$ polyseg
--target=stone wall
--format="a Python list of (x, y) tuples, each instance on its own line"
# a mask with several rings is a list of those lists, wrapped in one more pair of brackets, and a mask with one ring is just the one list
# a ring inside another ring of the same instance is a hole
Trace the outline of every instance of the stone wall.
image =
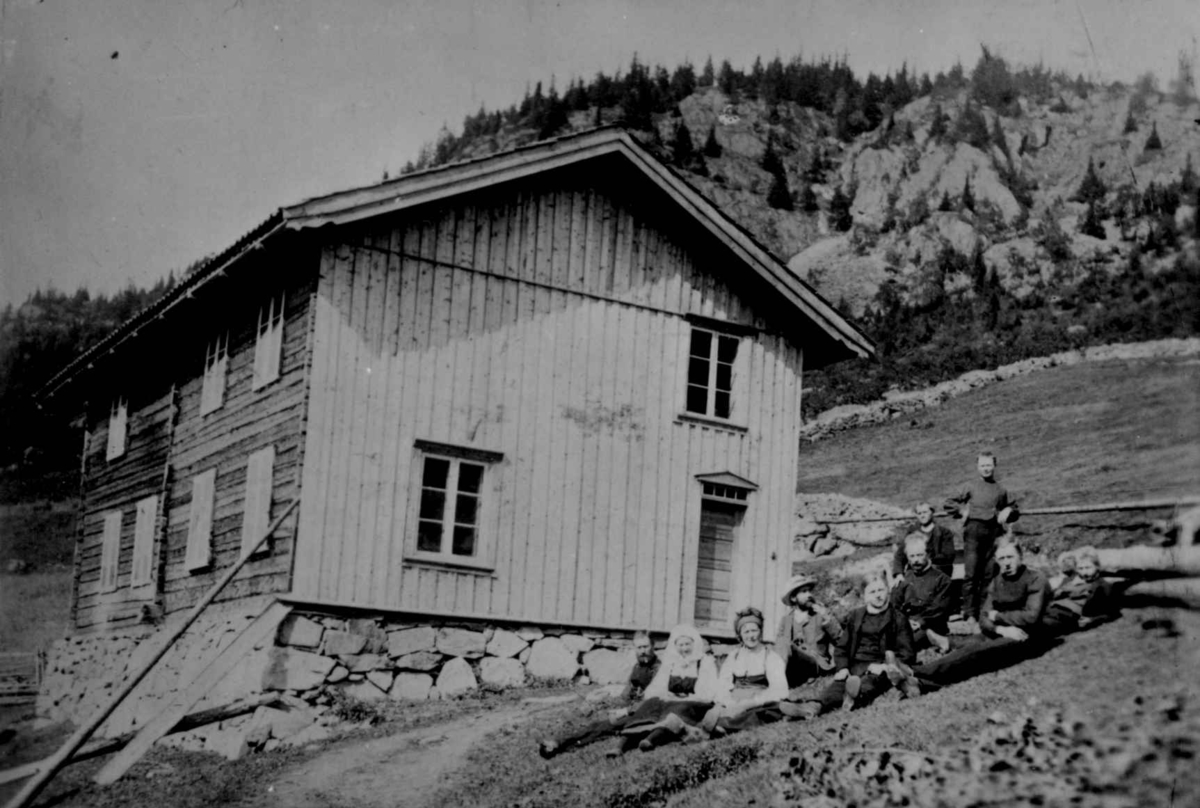
[[(297, 609), (284, 621), (274, 640), (248, 654), (194, 710), (221, 706), (265, 692), (278, 692), (322, 707), (341, 695), (364, 701), (392, 700), (411, 701), (446, 698), (549, 681), (579, 684), (622, 685), (634, 663), (631, 633), (573, 630), (545, 627), (468, 623), (445, 620), (406, 621), (378, 616), (350, 617)], [(157, 649), (172, 625), (116, 632), (79, 635), (58, 641), (49, 651), (46, 673), (36, 705), (41, 725), (68, 720), (77, 724), (90, 718)], [(113, 737), (141, 727), (166, 705), (182, 681), (196, 675), (266, 607), (266, 598), (215, 607), (192, 626), (97, 733), (97, 737)]]
[(968, 372), (955, 379), (922, 390), (888, 392), (882, 400), (863, 405), (845, 405), (829, 409), (803, 424), (800, 431), (801, 438), (814, 441), (848, 429), (882, 423), (941, 404), (953, 397), (986, 385), (1051, 367), (1072, 365), (1088, 361), (1125, 360), (1193, 356), (1200, 354), (1200, 337), (1183, 339), (1168, 339), (1138, 343), (1095, 346), (1080, 350), (1062, 352), (1046, 357), (1031, 358), (990, 370), (976, 370)]

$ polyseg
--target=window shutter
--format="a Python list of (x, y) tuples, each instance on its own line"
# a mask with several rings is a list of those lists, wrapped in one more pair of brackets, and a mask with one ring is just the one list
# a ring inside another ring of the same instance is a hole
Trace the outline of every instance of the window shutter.
[(154, 495), (140, 500), (137, 505), (132, 566), (130, 587), (142, 586), (152, 583), (154, 538), (157, 513), (158, 496)]
[(248, 460), (242, 529), (242, 540), (241, 551), (243, 556), (263, 534), (269, 526), (273, 479), (273, 470), (275, 451), (272, 445), (252, 454)]
[(99, 588), (102, 593), (115, 591), (117, 587), (120, 544), (120, 535), (122, 523), (122, 513), (118, 511), (112, 511), (105, 514), (101, 553), (101, 558)]
[(252, 388), (257, 389), (277, 379), (279, 375), (282, 338), (284, 296), (282, 295), (265, 303), (260, 312), (255, 350), (254, 373)]
[(216, 338), (206, 353), (204, 374), (201, 395), (200, 414), (205, 415), (223, 406), (228, 360), (228, 334)]
[(186, 556), (186, 567), (189, 571), (207, 567), (211, 562), (211, 536), (216, 470), (211, 469), (193, 478)]

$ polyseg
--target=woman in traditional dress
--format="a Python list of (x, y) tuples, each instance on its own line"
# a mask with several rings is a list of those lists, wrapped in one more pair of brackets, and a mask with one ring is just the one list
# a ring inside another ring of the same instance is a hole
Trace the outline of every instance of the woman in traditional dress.
[(726, 658), (720, 670), (715, 698), (716, 706), (709, 714), (702, 726), (717, 736), (781, 720), (783, 716), (778, 703), (787, 697), (788, 685), (784, 661), (779, 655), (762, 643), (763, 616), (760, 610), (750, 607), (737, 612), (733, 626), (740, 643)]

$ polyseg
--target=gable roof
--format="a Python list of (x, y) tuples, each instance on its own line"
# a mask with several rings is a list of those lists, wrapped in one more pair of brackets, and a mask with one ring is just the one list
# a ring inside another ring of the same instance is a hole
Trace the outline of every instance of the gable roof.
[(539, 142), (496, 154), (416, 172), (368, 186), (321, 196), (282, 208), (224, 252), (213, 258), (159, 300), (122, 325), (51, 378), (35, 395), (39, 401), (48, 399), (136, 335), (143, 326), (164, 317), (208, 282), (218, 277), (252, 251), (259, 249), (285, 231), (302, 231), (327, 225), (343, 225), (441, 200), (608, 155), (620, 155), (758, 275), (791, 306), (812, 323), (839, 349), (836, 359), (873, 356), (874, 347), (870, 340), (821, 296), (671, 168), (657, 159), (622, 128), (609, 126)]

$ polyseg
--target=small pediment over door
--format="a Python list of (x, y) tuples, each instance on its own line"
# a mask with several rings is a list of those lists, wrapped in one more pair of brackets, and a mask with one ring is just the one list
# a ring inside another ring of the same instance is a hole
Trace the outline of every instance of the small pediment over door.
[(758, 490), (758, 486), (747, 479), (731, 472), (727, 471), (717, 473), (696, 475), (696, 479), (702, 484), (702, 496), (727, 501), (745, 503), (750, 493)]

